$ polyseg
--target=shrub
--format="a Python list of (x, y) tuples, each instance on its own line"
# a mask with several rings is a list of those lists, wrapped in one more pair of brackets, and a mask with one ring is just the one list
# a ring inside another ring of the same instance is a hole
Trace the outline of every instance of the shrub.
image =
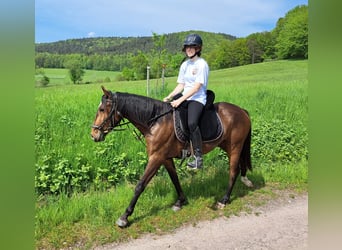
[(252, 131), (252, 159), (259, 164), (271, 164), (276, 162), (281, 163), (291, 163), (303, 160), (308, 158), (308, 151), (307, 147), (308, 139), (307, 131), (305, 126), (297, 127), (295, 128), (283, 120), (276, 119), (271, 121), (265, 121), (255, 125)]
[(50, 82), (49, 76), (48, 78), (46, 75), (43, 75), (42, 79), (40, 81), (41, 86), (45, 86), (44, 87), (48, 85)]

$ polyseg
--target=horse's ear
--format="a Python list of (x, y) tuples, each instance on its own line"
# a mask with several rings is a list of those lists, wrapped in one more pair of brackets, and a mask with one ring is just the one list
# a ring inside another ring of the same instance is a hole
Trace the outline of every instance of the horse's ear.
[(107, 89), (103, 86), (101, 86), (102, 89), (105, 96), (110, 96), (111, 94), (109, 90), (105, 90)]

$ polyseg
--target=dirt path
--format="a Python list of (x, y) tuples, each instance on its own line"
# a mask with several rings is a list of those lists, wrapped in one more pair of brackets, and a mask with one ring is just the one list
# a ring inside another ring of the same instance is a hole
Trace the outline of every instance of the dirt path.
[(177, 229), (172, 234), (159, 236), (150, 234), (123, 244), (113, 244), (97, 248), (99, 250), (135, 250), (162, 249), (201, 250), (208, 249), (212, 250), (241, 249), (255, 250), (268, 249), (284, 250), (292, 249), (301, 250), (308, 249), (308, 196), (306, 194), (291, 198), (287, 195), (282, 195), (282, 197), (275, 200), (262, 207), (255, 208), (251, 214), (244, 214), (227, 218), (222, 217), (211, 221), (200, 222), (195, 226), (188, 226)]

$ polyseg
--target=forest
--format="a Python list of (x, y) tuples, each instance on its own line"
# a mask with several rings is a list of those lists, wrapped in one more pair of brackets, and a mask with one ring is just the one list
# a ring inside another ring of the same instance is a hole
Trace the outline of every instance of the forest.
[(69, 65), (77, 63), (82, 69), (120, 71), (122, 80), (137, 80), (146, 78), (146, 67), (150, 65), (150, 78), (160, 78), (162, 68), (165, 67), (165, 76), (176, 76), (178, 68), (184, 57), (181, 51), (183, 41), (185, 36), (190, 33), (198, 33), (204, 41), (202, 55), (207, 60), (211, 70), (221, 69), (273, 60), (286, 59), (308, 59), (308, 5), (301, 5), (292, 9), (283, 17), (279, 18), (273, 30), (250, 34), (245, 37), (236, 37), (226, 34), (192, 30), (167, 34), (158, 34), (153, 32), (150, 37), (107, 37), (72, 39), (48, 43), (36, 43), (35, 48), (35, 62), (36, 68), (65, 68)]

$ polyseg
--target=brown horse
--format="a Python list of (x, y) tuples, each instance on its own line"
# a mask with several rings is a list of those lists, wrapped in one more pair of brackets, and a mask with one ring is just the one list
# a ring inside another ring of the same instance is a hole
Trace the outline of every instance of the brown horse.
[[(122, 216), (116, 222), (119, 227), (126, 227), (128, 224), (128, 217), (132, 214), (138, 199), (150, 181), (155, 175), (160, 167), (164, 165), (175, 187), (178, 197), (177, 201), (172, 208), (176, 211), (182, 208), (186, 202), (186, 198), (182, 190), (176, 170), (173, 158), (181, 158), (185, 144), (176, 139), (171, 104), (143, 96), (131, 94), (115, 92), (113, 93), (102, 86), (103, 94), (101, 102), (98, 108), (91, 132), (92, 139), (96, 142), (103, 141), (106, 135), (122, 122), (124, 118), (134, 125), (144, 136), (146, 143), (148, 158), (148, 162), (143, 175), (136, 186), (134, 195), (129, 205)], [(213, 104), (222, 122), (223, 130), (222, 136), (216, 140), (203, 143), (203, 154), (208, 153), (216, 147), (219, 147), (227, 153), (230, 162), (228, 187), (225, 195), (216, 205), (222, 208), (229, 202), (231, 193), (235, 182), (241, 170), (241, 180), (246, 186), (253, 187), (252, 183), (246, 176), (247, 169), (252, 169), (250, 155), (251, 129), (251, 123), (248, 112), (235, 105), (223, 102)]]

